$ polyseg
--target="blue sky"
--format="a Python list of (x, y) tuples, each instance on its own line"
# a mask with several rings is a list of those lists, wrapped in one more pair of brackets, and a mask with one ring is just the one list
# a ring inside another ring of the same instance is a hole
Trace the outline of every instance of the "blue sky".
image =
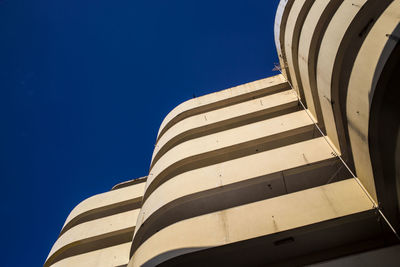
[(106, 0), (0, 0), (0, 116), (1, 120), (0, 143), (0, 166), (2, 186), (1, 202), (3, 207), (1, 225), (3, 232), (1, 245), (3, 253), (2, 266), (42, 266), (70, 210), (81, 201), (91, 195), (107, 191), (116, 183), (146, 175), (159, 125), (166, 114), (178, 104), (191, 98), (277, 74), (271, 70), (277, 59), (273, 38), (273, 23), (278, 0), (160, 1)]

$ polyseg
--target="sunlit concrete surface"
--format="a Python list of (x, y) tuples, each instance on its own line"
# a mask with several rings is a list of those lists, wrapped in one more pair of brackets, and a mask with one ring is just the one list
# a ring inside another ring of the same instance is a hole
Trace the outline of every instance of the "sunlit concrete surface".
[(354, 180), (347, 180), (340, 182), (262, 201), (196, 217), (176, 223), (160, 231), (144, 243), (135, 253), (131, 262), (128, 266), (147, 266), (146, 262), (153, 260), (148, 266), (154, 266), (170, 258), (186, 252), (184, 248), (189, 248), (190, 251), (218, 246), (271, 234), (334, 218), (368, 210), (372, 207), (369, 200)]
[(58, 267), (89, 266), (103, 267), (118, 266), (124, 266), (128, 263), (129, 259), (129, 254), (130, 242), (122, 244), (113, 246), (102, 249), (96, 250), (90, 252), (84, 253), (69, 257), (59, 261), (52, 265), (54, 267)]
[(286, 87), (284, 77), (280, 75), (275, 76), (264, 79), (241, 85), (231, 88), (207, 95), (191, 99), (181, 104), (171, 111), (165, 118), (162, 123), (158, 134), (158, 138), (170, 127), (177, 122), (192, 115), (201, 113), (228, 105), (244, 101), (265, 94), (265, 91), (269, 91), (272, 86), (280, 84), (282, 87)]
[(175, 124), (159, 139), (153, 153), (152, 162), (152, 166), (166, 152), (173, 147), (189, 139), (206, 135), (220, 131), (224, 129), (247, 124), (255, 121), (264, 119), (268, 117), (287, 112), (287, 110), (294, 110), (298, 105), (296, 94), (290, 90), (286, 90), (282, 92), (275, 93), (275, 90), (271, 90), (272, 94), (240, 103), (197, 115), (189, 117)]
[(379, 18), (371, 29), (360, 50), (352, 70), (349, 85), (347, 96), (347, 112), (349, 135), (355, 166), (358, 176), (368, 190), (370, 194), (376, 198), (375, 186), (368, 142), (368, 137), (371, 103), (376, 86), (375, 82), (381, 74), (383, 67), (395, 46), (395, 41), (388, 38), (388, 35), (392, 34), (399, 25), (400, 15), (400, 1), (394, 1), (384, 12)]
[(118, 191), (114, 190), (104, 193), (96, 195), (84, 200), (75, 207), (71, 212), (67, 218), (62, 229), (62, 233), (66, 230), (77, 224), (81, 221), (86, 221), (96, 217), (96, 214), (101, 213), (105, 214), (108, 212), (112, 214), (113, 210), (124, 208), (123, 206), (130, 205), (140, 204), (143, 194), (145, 186), (145, 182), (144, 181), (135, 185), (119, 189)]
[(291, 80), (291, 84), (299, 96), (301, 96), (304, 100), (300, 76), (299, 72), (298, 59), (298, 51), (300, 35), (301, 31), (304, 21), (307, 16), (309, 9), (311, 5), (314, 1), (310, 0), (297, 0), (294, 1), (289, 13), (286, 26), (284, 42), (287, 65), (290, 74)]
[(298, 57), (299, 71), (301, 82), (306, 104), (311, 113), (317, 120), (319, 125), (323, 128), (323, 119), (321, 111), (320, 102), (318, 95), (316, 81), (316, 66), (318, 59), (318, 53), (323, 35), (324, 35), (328, 23), (342, 1), (340, 0), (322, 0), (318, 1), (314, 1), (306, 17), (301, 30), (298, 51)]
[[(213, 157), (217, 160), (226, 154), (233, 153), (238, 150), (243, 150), (258, 144), (259, 145), (277, 140), (276, 135), (280, 133), (286, 133), (286, 136), (293, 136), (297, 134), (312, 131), (314, 126), (312, 121), (308, 116), (305, 111), (298, 111), (293, 113), (246, 125), (212, 134), (202, 137), (187, 141), (174, 147), (161, 157), (151, 169), (146, 185), (146, 195), (148, 192), (148, 188), (153, 184), (177, 169), (176, 164), (183, 168), (184, 164), (196, 165), (196, 161), (209, 160)], [(283, 134), (277, 138), (284, 138)], [(187, 168), (195, 168), (195, 166)]]
[(166, 116), (160, 127), (154, 149), (148, 177), (116, 185), (111, 191), (91, 197), (77, 205), (70, 214), (46, 261), (45, 266), (321, 266), (378, 266), (398, 266), (398, 239), (392, 231), (400, 231), (400, 110), (398, 85), (400, 81), (400, 0), (319, 0), (281, 0), (275, 18), (275, 40), (282, 74), (191, 99), (179, 105)]
[(68, 217), (59, 237), (53, 246), (44, 265), (45, 266), (115, 266), (110, 264), (118, 263), (127, 264), (129, 257), (129, 251), (137, 217), (140, 209), (146, 178), (142, 178), (132, 182), (128, 182), (126, 186), (101, 194), (96, 195), (83, 201), (75, 207)]

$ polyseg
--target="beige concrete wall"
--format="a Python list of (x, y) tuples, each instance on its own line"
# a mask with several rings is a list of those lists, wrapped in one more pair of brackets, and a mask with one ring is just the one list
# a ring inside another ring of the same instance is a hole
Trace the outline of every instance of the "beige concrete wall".
[[(145, 202), (141, 209), (139, 219), (145, 221), (153, 212), (169, 202), (183, 196), (242, 181), (302, 166), (308, 165), (333, 158), (331, 149), (326, 145), (326, 141), (322, 138), (318, 138), (298, 143), (239, 158), (226, 161), (180, 174), (169, 180), (154, 191)], [(326, 182), (330, 178), (327, 177)], [(246, 166), (249, 168), (242, 168)]]
[(52, 267), (67, 267), (82, 266), (105, 267), (109, 267), (122, 266), (126, 265), (129, 261), (129, 251), (131, 242), (127, 242), (122, 244), (109, 247), (85, 253), (80, 254), (75, 256), (69, 257), (59, 261), (52, 265)]
[(128, 266), (141, 266), (148, 261), (157, 257), (151, 266), (186, 252), (182, 248), (189, 248), (194, 251), (227, 244), (291, 229), (371, 209), (371, 203), (359, 186), (353, 179), (340, 182), (270, 199), (196, 217), (179, 222), (161, 230), (145, 242), (135, 253)]
[[(241, 214), (253, 214), (247, 208), (256, 203), (267, 202), (285, 197), (289, 198), (311, 187), (325, 190), (322, 184), (331, 182), (333, 178), (340, 180), (350, 177), (350, 173), (339, 171), (343, 167), (337, 164), (336, 155), (340, 153), (340, 145), (332, 107), (318, 108), (323, 95), (329, 99), (325, 93), (332, 90), (328, 81), (333, 79), (325, 70), (319, 71), (321, 67), (334, 68), (336, 51), (341, 45), (341, 38), (357, 13), (344, 10), (349, 3), (329, 2), (297, 1), (282, 1), (279, 10), (281, 18), (277, 18), (277, 28), (283, 31), (276, 38), (279, 48), (289, 67), (288, 75), (296, 79), (295, 86), (300, 91), (303, 85), (301, 71), (306, 69), (308, 76), (306, 90), (307, 104), (313, 109), (297, 111), (282, 109), (288, 103), (295, 103), (295, 93), (281, 92), (262, 96), (269, 89), (260, 87), (252, 91), (253, 99), (237, 98), (242, 95), (242, 88), (237, 87), (226, 90), (217, 95), (213, 94), (186, 102), (171, 112), (161, 126), (147, 183), (143, 206), (138, 216), (131, 252), (130, 266), (139, 266), (147, 262), (151, 266), (183, 253), (188, 253), (201, 249), (228, 244), (226, 230), (217, 228), (209, 230), (215, 234), (206, 233), (190, 236), (188, 232), (199, 226), (193, 223), (200, 218), (211, 220), (219, 208), (224, 215), (229, 210), (241, 207)], [(346, 216), (373, 209), (373, 204), (355, 179), (335, 183), (344, 187), (337, 192), (352, 188), (348, 195), (363, 203), (364, 209), (349, 211)], [(260, 111), (267, 111), (276, 107), (286, 114), (265, 113), (255, 122), (243, 120), (244, 125), (228, 124), (223, 122)], [(264, 233), (255, 227), (253, 235), (246, 236), (248, 230), (237, 227), (230, 235), (254, 238), (273, 233)], [(321, 126), (328, 123), (328, 137), (323, 139), (315, 129), (316, 116)], [(273, 186), (274, 190), (267, 193), (251, 192), (256, 184)], [(310, 29), (303, 30), (303, 24), (319, 28), (317, 34)], [(330, 43), (329, 52), (321, 52), (325, 41)], [(333, 29), (342, 20), (342, 15), (346, 18), (335, 33)], [(240, 197), (232, 197), (228, 190), (234, 190)], [(326, 203), (320, 203), (327, 210), (333, 208)], [(271, 207), (265, 206), (262, 210), (268, 213)], [(313, 212), (321, 213), (319, 209), (312, 206)], [(267, 107), (261, 107), (265, 101), (270, 101)], [(217, 202), (225, 195), (224, 204)], [(298, 212), (306, 212), (304, 207), (299, 207)], [(190, 131), (204, 132), (190, 135)], [(282, 208), (286, 209), (287, 203), (282, 202)], [(328, 24), (322, 18), (331, 18)], [(173, 234), (167, 233), (170, 228), (174, 229)], [(215, 241), (218, 236), (225, 242)], [(210, 125), (222, 125), (211, 129)], [(319, 51), (310, 51), (317, 46)], [(176, 235), (183, 239), (172, 239)], [(309, 60), (313, 61), (312, 68), (309, 64)], [(230, 102), (235, 97), (237, 102)]]
[[(286, 1), (281, 1), (280, 9), (289, 9), (288, 21), (284, 27), (275, 28), (281, 32), (274, 35), (286, 34), (283, 43), (277, 43), (278, 54), (284, 48), (284, 59), (288, 64), (292, 84), (296, 90), (303, 88), (305, 100), (312, 115), (317, 118), (319, 125), (325, 130), (329, 141), (339, 155), (344, 153), (345, 159), (350, 166), (354, 160), (354, 171), (373, 198), (378, 202), (372, 170), (368, 146), (369, 104), (371, 103), (373, 87), (372, 80), (376, 81), (378, 78), (376, 73), (384, 45), (387, 44), (387, 35), (398, 23), (398, 16), (388, 9), (382, 14), (380, 10), (384, 9), (388, 1), (372, 1), (361, 0), (355, 1), (313, 1), (311, 6), (307, 7), (307, 1), (297, 1), (291, 6), (287, 5)], [(301, 27), (298, 50), (292, 39), (296, 27)], [(304, 21), (304, 25), (301, 25), (301, 11), (305, 8), (309, 10)], [(299, 69), (296, 68), (296, 50), (298, 54)], [(283, 11), (278, 9), (277, 16), (282, 16)], [(357, 58), (354, 63), (352, 56), (357, 54)], [(300, 77), (301, 85), (298, 84), (298, 70)], [(397, 5), (395, 0), (391, 8)], [(348, 103), (342, 103), (343, 98)]]
[(349, 134), (353, 157), (357, 175), (372, 196), (377, 200), (374, 178), (371, 164), (368, 137), (370, 110), (370, 106), (376, 84), (374, 84), (380, 74), (381, 67), (379, 63), (384, 52), (385, 46), (391, 41), (387, 38), (387, 34), (391, 34), (400, 22), (400, 1), (398, 0), (392, 3), (385, 11), (376, 22), (370, 31), (359, 52), (352, 71), (348, 88), (347, 103), (347, 114)]
[[(298, 191), (312, 187), (319, 188), (322, 184), (331, 182), (333, 178), (340, 180), (348, 177), (349, 173), (341, 172), (336, 160), (336, 154), (328, 140), (322, 137), (318, 137), (319, 133), (315, 129), (311, 112), (307, 110), (301, 110), (269, 117), (265, 113), (266, 119), (239, 126), (231, 125), (208, 132), (201, 136), (190, 136), (182, 142), (176, 142), (163, 152), (153, 164), (147, 181), (144, 202), (138, 217), (132, 244), (130, 266), (139, 266), (149, 260), (149, 266), (154, 266), (158, 261), (177, 256), (175, 249), (189, 253), (201, 248), (220, 246), (228, 243), (206, 243), (220, 235), (223, 240), (227, 236), (217, 229), (213, 229), (214, 237), (204, 233), (200, 236), (194, 235), (191, 240), (185, 233), (197, 225), (185, 224), (201, 217), (208, 218), (222, 207), (235, 207), (221, 210), (227, 210), (243, 207), (242, 213), (246, 214), (246, 206), (259, 203), (256, 199), (267, 202), (285, 196), (289, 198)], [(234, 118), (252, 110), (256, 102), (255, 110), (259, 109), (262, 101), (273, 100), (277, 107), (296, 99), (294, 93), (281, 92), (265, 96), (260, 95), (254, 99), (226, 106), (226, 103), (217, 101), (212, 111), (204, 111), (173, 123), (158, 140), (159, 147), (155, 147), (154, 156), (168, 142), (183, 132), (202, 127), (206, 128), (208, 124), (205, 118), (210, 119), (210, 123), (217, 123), (223, 118)], [(365, 194), (361, 197), (359, 193), (363, 192), (356, 180), (336, 183), (350, 185), (354, 193), (348, 193), (358, 199), (360, 196), (366, 208), (362, 210), (355, 210), (347, 215), (371, 209), (373, 205)], [(181, 244), (171, 237), (164, 239), (160, 236), (172, 227), (176, 227), (175, 235), (190, 239), (187, 243)], [(270, 192), (252, 191), (257, 184), (273, 188)], [(241, 235), (245, 230), (236, 228), (232, 235)], [(255, 230), (254, 235), (247, 238), (255, 238), (264, 234)], [(241, 196), (233, 197), (228, 190), (233, 190)], [(222, 204), (217, 201), (222, 196), (227, 196)], [(269, 207), (260, 209), (268, 213)], [(158, 251), (158, 247), (163, 247), (164, 252)], [(236, 95), (235, 88), (231, 88), (232, 93)], [(268, 105), (267, 110), (275, 105)]]
[[(135, 210), (116, 214), (80, 224), (70, 229), (61, 236), (55, 243), (52, 248), (46, 261), (46, 262), (51, 263), (66, 257), (65, 254), (68, 254), (68, 250), (77, 249), (84, 244), (103, 242), (103, 240), (113, 235), (117, 235), (123, 232), (127, 234), (133, 234), (134, 225), (132, 222), (136, 221), (139, 210)], [(90, 244), (92, 246), (96, 245)]]
[(83, 201), (74, 208), (66, 220), (63, 228), (59, 237), (53, 246), (44, 265), (45, 266), (110, 266), (115, 263), (127, 264), (129, 257), (129, 251), (132, 238), (145, 186), (146, 179), (142, 179), (134, 184), (91, 197)]
[(83, 214), (87, 213), (89, 211), (98, 209), (104, 207), (110, 206), (116, 203), (122, 203), (134, 199), (140, 198), (143, 196), (145, 187), (145, 182), (123, 188), (92, 196), (78, 204), (71, 212), (68, 216), (65, 222), (63, 228), (72, 220)]
[(159, 130), (158, 138), (170, 127), (177, 122), (187, 117), (207, 111), (223, 107), (221, 106), (229, 105), (247, 100), (264, 94), (266, 90), (270, 91), (274, 87), (287, 88), (284, 77), (281, 75), (271, 77), (249, 83), (248, 83), (224, 90), (189, 100), (179, 105), (168, 114), (163, 121)]
[[(296, 179), (291, 180), (286, 170), (307, 166), (309, 168), (317, 163), (329, 160), (334, 158), (329, 147), (323, 138), (319, 138), (298, 143), (235, 159), (225, 161), (221, 163), (215, 164), (205, 167), (192, 170), (173, 177), (155, 190), (145, 202), (139, 214), (135, 233), (137, 233), (143, 223), (158, 210), (165, 208), (167, 204), (175, 200), (191, 195), (201, 193), (207, 194), (207, 190), (223, 187), (234, 183), (247, 182), (262, 177), (266, 177), (271, 187), (265, 187), (264, 197), (268, 197), (268, 194), (278, 194), (291, 193), (292, 188), (298, 188)], [(280, 184), (275, 184), (274, 179), (285, 179), (281, 183), (285, 185), (280, 193), (273, 193), (275, 189), (279, 188)], [(304, 180), (300, 188), (305, 188), (312, 187), (313, 183), (310, 176), (307, 183)], [(324, 177), (324, 173), (320, 173), (323, 183), (329, 182), (330, 175)], [(243, 190), (241, 194), (249, 194)], [(209, 204), (210, 209), (214, 204)], [(272, 175), (270, 179), (267, 175)], [(161, 220), (164, 218), (160, 218), (156, 220)], [(275, 175), (282, 172), (283, 174)], [(254, 190), (251, 194), (255, 194)]]
[(291, 80), (291, 84), (297, 93), (303, 100), (305, 102), (304, 96), (298, 64), (298, 50), (300, 35), (304, 20), (307, 16), (308, 11), (310, 6), (314, 1), (308, 0), (296, 0), (293, 4), (289, 12), (285, 32), (285, 37), (284, 42), (286, 58), (288, 70), (290, 74)]
[(277, 49), (279, 62), (283, 76), (289, 81), (291, 81), (290, 73), (288, 70), (288, 66), (286, 58), (285, 47), (284, 48), (286, 26), (288, 19), (289, 12), (292, 6), (295, 1), (293, 0), (281, 0), (278, 6), (275, 18), (274, 32), (275, 38), (275, 42)]
[(284, 138), (284, 132), (288, 132), (295, 131), (295, 133), (308, 131), (312, 131), (313, 127), (313, 123), (304, 110), (296, 112), (243, 126), (223, 131), (187, 141), (174, 147), (161, 157), (153, 167), (150, 172), (146, 185), (146, 194), (150, 193), (147, 190), (154, 180), (161, 180), (162, 176), (166, 176), (175, 170), (174, 164), (184, 164), (185, 160), (192, 165), (197, 160), (193, 157), (199, 156), (198, 160), (211, 158), (213, 155), (223, 155), (224, 150), (226, 154), (235, 149), (245, 149), (253, 145), (257, 142), (264, 143), (270, 141), (272, 137), (277, 134), (281, 134), (280, 138)]
[(320, 104), (316, 82), (316, 67), (321, 40), (328, 24), (328, 23), (339, 5), (341, 1), (339, 0), (321, 0), (314, 2), (309, 11), (302, 27), (300, 37), (298, 51), (298, 57), (299, 71), (301, 79), (301, 82), (307, 106), (311, 113), (317, 120), (322, 129), (324, 125)]
[(178, 122), (169, 128), (165, 133), (158, 141), (155, 147), (152, 158), (152, 166), (166, 152), (171, 148), (187, 140), (217, 132), (225, 128), (230, 128), (234, 125), (243, 125), (267, 117), (267, 115), (283, 111), (288, 109), (292, 109), (297, 106), (297, 97), (290, 89), (285, 91), (276, 93), (255, 99), (196, 115), (189, 117)]
[[(368, 135), (370, 104), (384, 48), (388, 41), (387, 35), (398, 25), (400, 0), (395, 0), (373, 24), (364, 25), (369, 15), (375, 16), (380, 12), (373, 9), (377, 2), (363, 0), (299, 1), (282, 0), (279, 5), (275, 22), (275, 39), (283, 74), (253, 82), (189, 100), (176, 107), (165, 118), (160, 128), (151, 163), (149, 176), (146, 182), (117, 189), (85, 200), (72, 211), (59, 238), (54, 245), (45, 266), (104, 266), (128, 264), (132, 266), (153, 266), (178, 257), (189, 259), (195, 252), (208, 251), (214, 256), (223, 248), (256, 243), (261, 238), (291, 235), (301, 233), (286, 252), (307, 262), (315, 262), (321, 242), (332, 244), (329, 251), (318, 254), (319, 260), (344, 254), (365, 249), (382, 245), (380, 238), (384, 230), (372, 211), (374, 204), (364, 190), (364, 186), (375, 201), (376, 196), (368, 146)], [(358, 178), (353, 178), (337, 157), (343, 152), (345, 156), (351, 153)], [(347, 96), (345, 110), (342, 103), (333, 103), (343, 91)], [(322, 137), (315, 127), (314, 120), (327, 132), (327, 138)], [(308, 110), (302, 110), (297, 101), (298, 94), (307, 105)], [(331, 236), (330, 240), (318, 240), (320, 232)], [(354, 58), (343, 58), (349, 50), (359, 55)], [(346, 134), (347, 128), (351, 147), (348, 152)], [(287, 79), (292, 83), (297, 93), (289, 89)], [(361, 45), (359, 52), (351, 40)], [(348, 76), (341, 70), (352, 69)], [(309, 251), (304, 249), (300, 244), (307, 244)], [(270, 250), (261, 250), (262, 255)], [(368, 226), (361, 225), (367, 220)]]
[[(298, 69), (296, 67), (296, 45), (292, 40), (301, 19), (301, 10), (306, 7), (308, 1), (297, 1), (290, 7), (286, 6), (287, 1), (281, 1), (282, 8), (276, 13), (281, 17), (284, 9), (289, 9), (288, 21), (285, 26), (276, 28), (276, 37), (285, 34), (283, 41), (277, 42), (278, 53), (284, 56), (282, 60), (287, 62), (291, 83), (296, 90), (303, 88), (305, 101), (312, 115), (317, 118), (318, 123), (326, 133), (328, 141), (338, 155), (343, 158), (349, 168), (357, 178), (374, 205), (378, 205), (388, 219), (383, 226), (398, 230), (399, 203), (398, 192), (393, 188), (396, 182), (392, 175), (391, 156), (386, 155), (391, 153), (390, 145), (396, 142), (389, 138), (396, 133), (396, 129), (387, 128), (388, 142), (384, 153), (375, 142), (378, 129), (369, 123), (379, 123), (385, 126), (396, 120), (393, 116), (393, 103), (380, 102), (380, 98), (375, 96), (375, 90), (379, 87), (378, 97), (383, 95), (389, 87), (384, 81), (392, 71), (393, 66), (388, 63), (393, 61), (395, 48), (398, 43), (398, 28), (400, 24), (399, 1), (368, 1), (364, 0), (354, 1), (338, 0), (326, 1), (313, 1), (308, 11), (301, 30), (297, 53)], [(391, 113), (380, 112), (377, 107), (382, 109), (391, 107)], [(379, 129), (379, 140), (385, 139), (385, 133)], [(388, 235), (394, 237), (390, 229)], [(299, 72), (301, 80), (296, 76)], [(390, 86), (394, 86), (393, 80)]]
[[(137, 220), (131, 251), (131, 256), (160, 231), (177, 222), (189, 219), (225, 206), (238, 205), (291, 193), (330, 182), (333, 176), (337, 181), (349, 176), (337, 170), (337, 162), (331, 148), (324, 138), (319, 138), (312, 119), (312, 114), (307, 110), (299, 110), (296, 92), (284, 90), (288, 86), (281, 76), (276, 76), (266, 85), (264, 80), (252, 83), (254, 85), (261, 83), (265, 86), (258, 86), (247, 92), (240, 86), (183, 103), (171, 112), (162, 124), (158, 140), (153, 155), (153, 160), (147, 182), (143, 205)], [(257, 184), (268, 187), (268, 192), (252, 191)], [(249, 114), (254, 114), (263, 111), (256, 121), (252, 121), (252, 117), (240, 118)], [(232, 198), (229, 192), (230, 188), (242, 196)], [(241, 120), (242, 124), (224, 123), (229, 120)], [(217, 199), (226, 195), (223, 206)], [(202, 134), (186, 134), (192, 130)], [(299, 36), (300, 29), (292, 25), (296, 30)], [(290, 7), (284, 11), (289, 15)], [(243, 96), (251, 94), (251, 99)], [(206, 105), (212, 105), (211, 111)], [(303, 17), (308, 12), (303, 11)], [(295, 103), (298, 109), (293, 109)]]
[(338, 134), (338, 130), (332, 106), (333, 96), (331, 95), (332, 91), (332, 86), (333, 74), (336, 60), (338, 55), (338, 51), (342, 43), (343, 38), (348, 28), (359, 11), (366, 2), (366, 0), (357, 0), (355, 1), (344, 1), (340, 6), (331, 20), (327, 28), (321, 43), (321, 47), (319, 53), (317, 67), (317, 80), (318, 92), (323, 116), (328, 137), (329, 137), (337, 152), (340, 153), (341, 146), (340, 146)]

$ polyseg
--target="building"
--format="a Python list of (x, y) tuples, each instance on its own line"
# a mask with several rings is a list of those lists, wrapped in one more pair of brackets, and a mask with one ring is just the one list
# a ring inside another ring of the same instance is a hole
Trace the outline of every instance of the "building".
[(148, 177), (126, 182), (115, 187), (109, 192), (94, 196), (80, 203), (70, 214), (46, 261), (45, 266), (259, 266), (298, 266), (314, 264), (318, 266), (397, 266), (400, 261), (399, 231), (400, 181), (400, 109), (398, 104), (400, 76), (400, 0), (281, 0), (276, 16), (275, 37), (282, 74), (193, 99), (183, 103), (169, 113), (160, 127)]

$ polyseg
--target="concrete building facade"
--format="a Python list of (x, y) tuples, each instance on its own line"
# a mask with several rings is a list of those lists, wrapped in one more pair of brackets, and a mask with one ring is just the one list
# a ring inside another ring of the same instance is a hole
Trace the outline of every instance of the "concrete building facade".
[(282, 0), (278, 7), (275, 24), (275, 38), (282, 74), (186, 101), (171, 111), (164, 120), (159, 130), (148, 176), (118, 185), (109, 192), (94, 196), (80, 203), (69, 215), (46, 261), (44, 266), (269, 266), (347, 266), (399, 266), (400, 250), (397, 233), (400, 229), (400, 108), (398, 104), (400, 76), (400, 0)]

